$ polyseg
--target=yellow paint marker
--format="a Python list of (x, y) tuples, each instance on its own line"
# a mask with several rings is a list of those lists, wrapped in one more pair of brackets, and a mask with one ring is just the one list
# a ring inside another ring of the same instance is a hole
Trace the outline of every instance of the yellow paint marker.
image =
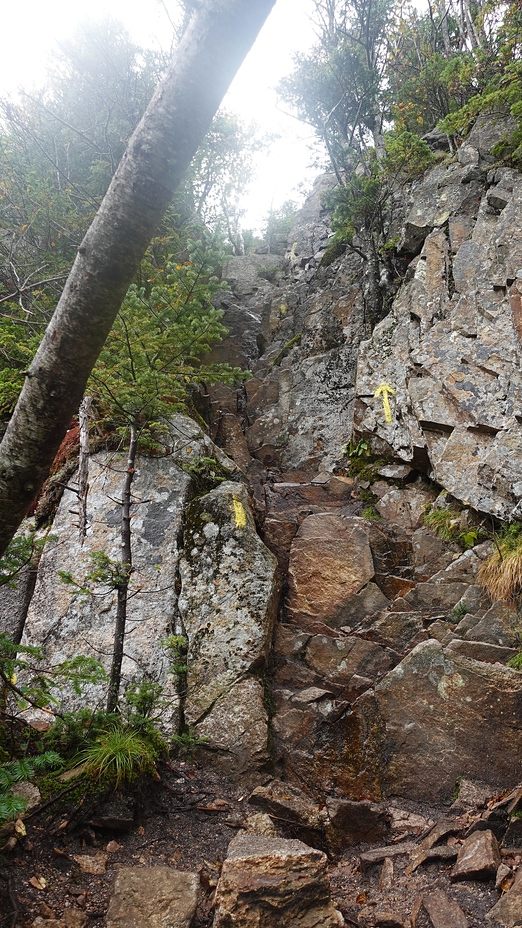
[(392, 422), (392, 417), (388, 394), (394, 395), (395, 389), (383, 380), (375, 392), (374, 397), (377, 398), (382, 394), (383, 408), (386, 421), (388, 423)]
[(233, 496), (233, 503), (234, 515), (236, 527), (241, 529), (246, 528), (246, 514), (243, 506), (240, 500), (235, 496)]

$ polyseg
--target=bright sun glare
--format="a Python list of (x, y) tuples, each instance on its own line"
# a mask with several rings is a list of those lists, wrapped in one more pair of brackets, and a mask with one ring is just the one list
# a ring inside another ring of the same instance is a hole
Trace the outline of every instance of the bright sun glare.
[[(315, 171), (309, 168), (310, 156), (307, 146), (311, 131), (278, 108), (275, 85), (292, 67), (292, 54), (298, 50), (305, 50), (313, 43), (314, 35), (309, 18), (314, 0), (278, 0), (255, 45), (237, 76), (225, 101), (225, 106), (248, 123), (255, 122), (263, 132), (275, 134), (281, 138), (273, 144), (270, 154), (259, 156), (256, 177), (245, 200), (244, 226), (259, 229), (269, 209), (278, 207), (287, 199), (299, 199), (296, 188), (300, 183), (309, 186)], [(68, 37), (87, 13), (92, 20), (110, 16), (120, 20), (137, 43), (154, 47), (169, 48), (171, 32), (165, 9), (175, 7), (171, 0), (146, 0), (140, 3), (123, 0), (91, 0), (87, 6), (60, 0), (19, 0), (7, 6), (2, 15), (4, 40), (0, 65), (0, 93), (14, 93), (20, 86), (28, 88), (45, 80), (46, 67), (55, 43)]]

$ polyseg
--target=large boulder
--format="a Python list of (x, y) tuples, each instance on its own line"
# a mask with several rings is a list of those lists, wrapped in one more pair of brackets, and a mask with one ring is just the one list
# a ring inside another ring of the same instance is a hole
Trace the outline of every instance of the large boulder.
[(290, 620), (302, 628), (312, 630), (317, 623), (339, 627), (349, 622), (351, 597), (361, 591), (375, 575), (370, 542), (370, 526), (365, 520), (357, 518), (345, 519), (338, 515), (321, 513), (305, 519), (293, 541), (290, 555), (288, 613)]
[[(87, 509), (88, 521), (87, 535), (82, 545), (72, 511), (77, 510), (77, 498), (73, 490), (65, 490), (53, 524), (52, 535), (41, 558), (36, 585), (27, 616), (24, 643), (43, 647), (46, 662), (53, 665), (78, 655), (96, 658), (109, 670), (112, 656), (117, 592), (100, 582), (94, 589), (94, 595), (82, 594), (86, 574), (92, 567), (91, 556), (101, 551), (117, 562), (121, 555), (121, 499), (123, 476), (126, 466), (126, 454), (99, 453), (91, 458)], [(170, 705), (164, 711), (163, 722), (167, 729), (178, 730), (178, 701), (167, 652), (161, 644), (173, 632), (177, 603), (176, 581), (179, 542), (190, 479), (173, 457), (149, 458), (138, 456), (132, 488), (134, 499), (140, 500), (132, 518), (133, 578), (131, 594), (139, 587), (140, 595), (129, 596), (121, 690), (146, 678), (163, 686)], [(105, 702), (106, 685), (88, 686), (81, 696), (64, 686), (57, 694), (63, 710), (74, 711), (86, 705), (97, 706)], [(59, 571), (71, 574), (79, 587), (72, 587), (59, 581)]]
[(437, 640), (430, 640), (420, 644), (376, 685), (373, 693), (367, 692), (358, 703), (362, 732), (369, 732), (378, 718), (380, 727), (372, 731), (380, 757), (380, 778), (386, 794), (431, 801), (446, 800), (451, 797), (458, 777), (467, 776), (487, 784), (508, 787), (516, 784), (522, 756), (522, 674), (507, 667), (469, 659), (453, 651), (445, 650)]

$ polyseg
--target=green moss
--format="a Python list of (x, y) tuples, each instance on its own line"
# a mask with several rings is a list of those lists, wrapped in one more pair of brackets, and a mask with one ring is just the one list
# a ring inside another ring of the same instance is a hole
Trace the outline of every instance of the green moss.
[(330, 266), (334, 261), (345, 253), (346, 249), (346, 244), (338, 242), (336, 242), (327, 248), (319, 263), (319, 268)]
[(356, 477), (360, 480), (366, 480), (372, 483), (376, 480), (378, 473), (387, 462), (382, 458), (372, 458), (371, 456), (350, 458), (349, 476)]
[(262, 266), (257, 269), (257, 276), (268, 281), (272, 283), (276, 278), (279, 270), (280, 270), (278, 266), (274, 266), (268, 267)]
[(204, 456), (189, 463), (184, 462), (180, 463), (181, 468), (190, 476), (195, 491), (195, 495), (202, 495), (207, 493), (226, 480), (234, 479), (235, 475), (225, 466), (219, 462), (216, 458)]
[(518, 651), (520, 652), (508, 660), (507, 664), (508, 666), (518, 671), (522, 671), (522, 651)]
[(271, 684), (266, 672), (264, 670), (259, 673), (259, 678), (263, 686), (263, 704), (266, 711), (269, 722), (276, 715), (276, 704), (273, 696)]
[(276, 357), (270, 366), (270, 370), (273, 370), (277, 366), (279, 366), (286, 355), (292, 348), (300, 343), (302, 335), (303, 334), (299, 333), (288, 341), (277, 355)]

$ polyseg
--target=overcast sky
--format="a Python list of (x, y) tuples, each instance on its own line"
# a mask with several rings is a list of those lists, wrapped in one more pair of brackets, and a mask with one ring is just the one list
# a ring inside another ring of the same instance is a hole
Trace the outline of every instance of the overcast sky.
[[(264, 130), (281, 134), (281, 141), (275, 144), (270, 156), (261, 156), (258, 166), (257, 179), (251, 188), (245, 227), (258, 227), (271, 207), (278, 208), (286, 198), (298, 199), (294, 188), (301, 182), (309, 187), (315, 172), (309, 169), (310, 156), (305, 141), (311, 138), (311, 131), (277, 109), (274, 85), (292, 69), (292, 52), (308, 48), (313, 43), (313, 32), (309, 17), (314, 0), (276, 0), (276, 4), (251, 52), (237, 76), (225, 103), (228, 109), (237, 113), (248, 122), (254, 121)], [(143, 45), (169, 46), (170, 29), (162, 0), (92, 0), (85, 4), (67, 0), (6, 0), (2, 13), (2, 52), (0, 56), (0, 93), (13, 92), (19, 85), (27, 88), (44, 81), (47, 61), (55, 43), (70, 35), (78, 22), (88, 14), (91, 19), (111, 16), (121, 20), (135, 41)], [(175, 6), (172, 0), (165, 0), (168, 8)]]

